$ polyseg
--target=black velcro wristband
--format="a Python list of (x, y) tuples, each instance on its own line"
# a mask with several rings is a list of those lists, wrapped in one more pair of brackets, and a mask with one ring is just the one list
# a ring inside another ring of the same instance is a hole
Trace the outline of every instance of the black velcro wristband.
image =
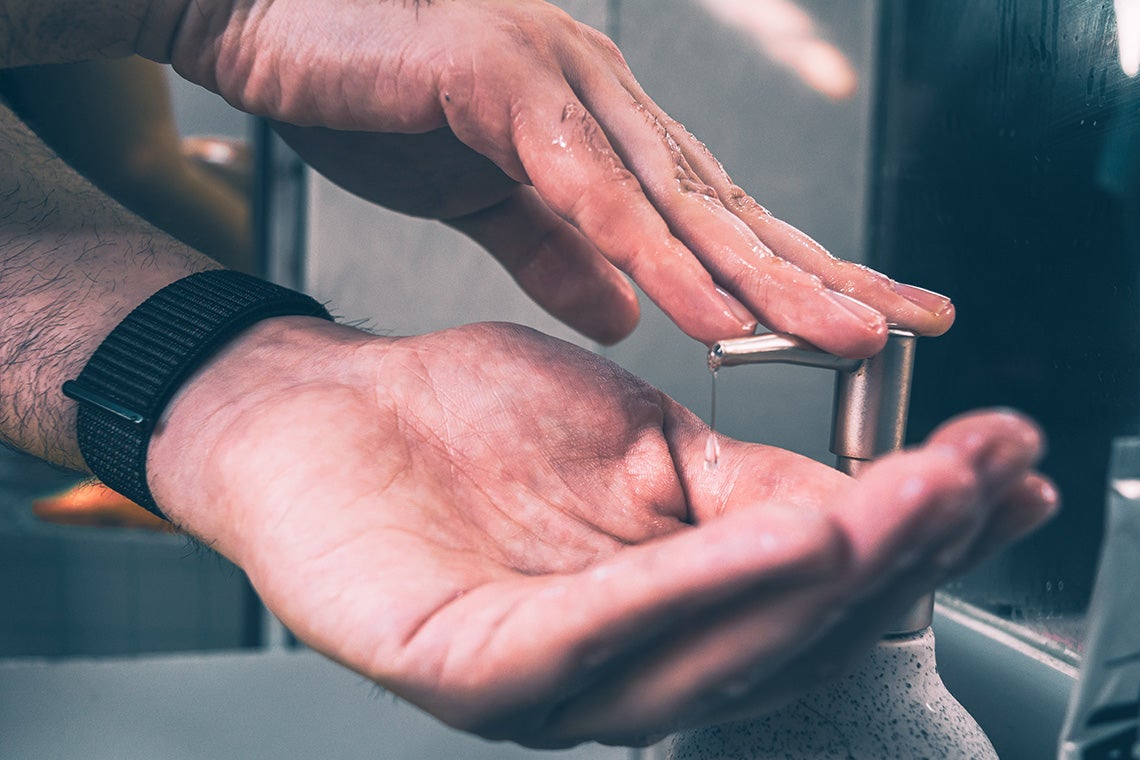
[(104, 484), (164, 519), (147, 485), (146, 462), (149, 440), (166, 405), (189, 376), (236, 334), (260, 320), (278, 316), (299, 315), (333, 319), (318, 301), (304, 294), (230, 270), (211, 270), (188, 276), (158, 291), (124, 318), (97, 349), (77, 378), (63, 383), (62, 392), (78, 402), (77, 433), (80, 450), (88, 467)]

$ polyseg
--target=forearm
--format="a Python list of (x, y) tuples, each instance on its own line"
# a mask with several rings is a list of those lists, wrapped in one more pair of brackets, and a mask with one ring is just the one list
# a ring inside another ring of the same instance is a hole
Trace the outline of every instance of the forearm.
[(192, 247), (231, 268), (249, 271), (252, 265), (248, 200), (235, 186), (214, 176), (185, 155), (175, 120), (166, 67), (135, 56), (123, 59), (24, 67), (0, 72), (0, 98), (8, 97), (10, 106), (59, 157), (128, 209)]
[(0, 335), (0, 441), (66, 467), (84, 469), (75, 438), (75, 403), (61, 394), (61, 383), (76, 376), (101, 341), (127, 313), (161, 287), (188, 274), (218, 265), (128, 213), (58, 160), (4, 105), (0, 105), (0, 204), (0, 314), (5, 315)]
[(167, 59), (171, 40), (185, 9), (188, 0), (4, 0), (0, 5), (0, 68), (35, 64), (68, 62), (96, 58), (123, 57), (137, 52), (152, 59), (163, 61)]

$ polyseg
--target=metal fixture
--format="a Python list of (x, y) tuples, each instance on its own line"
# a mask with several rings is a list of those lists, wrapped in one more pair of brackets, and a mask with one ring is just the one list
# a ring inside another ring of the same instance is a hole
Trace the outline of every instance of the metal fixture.
[[(825, 352), (794, 336), (776, 333), (723, 340), (713, 345), (708, 354), (709, 369), (715, 372), (723, 367), (757, 364), (789, 364), (835, 370), (836, 376), (830, 449), (837, 457), (836, 468), (856, 478), (871, 460), (901, 448), (904, 443), (916, 339), (914, 333), (893, 327), (882, 352), (866, 359), (848, 359)], [(931, 625), (933, 613), (933, 593), (920, 598), (887, 632), (888, 636), (911, 635)]]

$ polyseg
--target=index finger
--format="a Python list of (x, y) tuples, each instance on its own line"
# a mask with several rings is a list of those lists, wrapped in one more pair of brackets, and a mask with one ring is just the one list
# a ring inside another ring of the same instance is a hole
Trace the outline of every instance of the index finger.
[(614, 150), (603, 128), (564, 82), (559, 86), (538, 88), (520, 109), (512, 122), (513, 139), (520, 161), (538, 193), (551, 209), (577, 227), (607, 259), (627, 274), (689, 335), (708, 344), (728, 335), (751, 334), (756, 322), (752, 314), (735, 299), (719, 291), (711, 274), (682, 242), (647, 197), (641, 182)]
[[(704, 145), (681, 124), (666, 113), (645, 93), (631, 73), (619, 71), (616, 75), (633, 98), (654, 116), (675, 143), (694, 173), (708, 185), (728, 210), (744, 222), (772, 253), (808, 272), (813, 273), (831, 290), (851, 296), (881, 312), (890, 324), (911, 330), (921, 335), (939, 335), (947, 331), (954, 321), (955, 311), (948, 297), (915, 286), (899, 283), (868, 267), (836, 257), (810, 236), (772, 214), (733, 181), (723, 166)], [(752, 305), (750, 294), (746, 290), (734, 292), (745, 304)]]
[[(624, 63), (599, 67), (587, 50), (578, 52), (569, 69), (573, 74), (571, 85), (624, 167), (637, 178), (641, 191), (668, 229), (721, 287), (731, 293), (769, 328), (799, 335), (820, 348), (845, 356), (868, 356), (881, 349), (887, 333), (883, 314), (838, 290), (771, 246), (744, 217), (729, 206), (719, 186), (705, 179), (710, 173), (690, 160), (691, 149), (677, 139), (675, 124), (639, 88)], [(695, 140), (682, 129), (680, 137), (687, 142)], [(676, 320), (678, 315), (665, 309)]]

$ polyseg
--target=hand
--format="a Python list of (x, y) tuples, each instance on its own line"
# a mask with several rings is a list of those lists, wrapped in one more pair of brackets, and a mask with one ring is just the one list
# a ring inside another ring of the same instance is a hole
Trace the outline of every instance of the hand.
[[(451, 194), (453, 150), (438, 162), (429, 153), (413, 174), (364, 171), (391, 161), (391, 149), (418, 141), (291, 131), (290, 140), (330, 177), (367, 197), (392, 198), (404, 182), (431, 187), (440, 200), (438, 213), (420, 204), (420, 213), (443, 216), (493, 252), (543, 306), (590, 336), (609, 343), (627, 334), (638, 318), (632, 290), (616, 270), (625, 271), (688, 334), (707, 343), (752, 331), (757, 318), (772, 329), (798, 334), (827, 352), (866, 357), (884, 345), (887, 321), (930, 335), (947, 330), (954, 316), (947, 298), (894, 282), (866, 268), (834, 258), (809, 237), (771, 215), (736, 185), (703, 145), (661, 110), (641, 89), (611, 41), (540, 0), (474, 0), (446, 3), (313, 2), (309, 0), (258, 0), (240, 4), (219, 0), (189, 3), (169, 51), (175, 68), (189, 79), (218, 92), (242, 109), (293, 124), (364, 132), (433, 133), (421, 140), (457, 140), (498, 167), (463, 158), (463, 170), (475, 166), (475, 176), (461, 177), (460, 202)], [(488, 196), (480, 203), (470, 202), (482, 182)], [(360, 147), (345, 158), (343, 139)], [(503, 175), (524, 187), (511, 190)]]
[(1042, 445), (1033, 425), (1010, 413), (985, 413), (951, 423), (921, 449), (886, 458), (857, 482), (821, 464), (779, 449), (724, 440), (717, 470), (704, 467), (707, 426), (660, 392), (593, 354), (514, 325), (485, 324), (403, 339), (380, 338), (305, 318), (277, 318), (248, 330), (193, 378), (170, 406), (148, 453), (151, 488), (167, 514), (244, 568), (267, 605), (305, 642), (456, 727), (533, 746), (564, 746), (587, 740), (633, 744), (680, 727), (781, 704), (857, 658), (914, 598), (1036, 525), (1056, 506), (1051, 488), (1032, 468)]

